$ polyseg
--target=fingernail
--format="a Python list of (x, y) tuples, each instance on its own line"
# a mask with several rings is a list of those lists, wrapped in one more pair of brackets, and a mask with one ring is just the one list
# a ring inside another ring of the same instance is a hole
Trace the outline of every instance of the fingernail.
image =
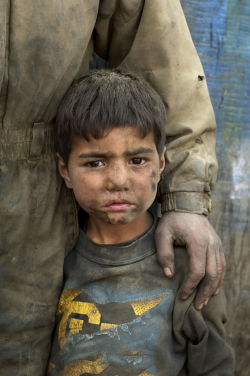
[(203, 309), (207, 304), (209, 300), (210, 299), (207, 299), (196, 308), (199, 310)]
[(165, 267), (164, 270), (165, 275), (168, 277), (172, 277), (173, 274), (170, 268), (169, 267)]
[(218, 295), (220, 290), (219, 288), (215, 291), (214, 295)]

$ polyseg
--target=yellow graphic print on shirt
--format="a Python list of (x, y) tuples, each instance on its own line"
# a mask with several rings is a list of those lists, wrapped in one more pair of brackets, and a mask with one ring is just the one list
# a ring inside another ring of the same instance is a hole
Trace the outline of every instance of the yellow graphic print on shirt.
[[(101, 314), (97, 307), (94, 303), (88, 302), (75, 301), (74, 299), (81, 294), (82, 294), (82, 290), (75, 290), (70, 288), (63, 291), (59, 302), (57, 314), (63, 314), (59, 326), (58, 339), (60, 348), (63, 348), (66, 342), (66, 332), (68, 326), (70, 334), (75, 334), (83, 330), (84, 319), (70, 318), (71, 314), (80, 314), (88, 316), (88, 323), (98, 325), (98, 329), (101, 330), (109, 329), (110, 328), (115, 327), (119, 324), (114, 323), (102, 322)], [(167, 292), (159, 297), (145, 300), (135, 301), (129, 303), (133, 310), (135, 316), (140, 316), (156, 306), (171, 292)]]
[[(110, 329), (118, 327), (123, 331), (138, 318), (157, 306), (168, 296), (173, 293), (170, 291), (163, 291), (153, 298), (121, 302), (109, 302), (104, 304), (94, 302), (91, 297), (82, 290), (77, 290), (70, 288), (63, 290), (60, 299), (57, 314), (61, 316), (58, 327), (58, 344), (60, 349), (64, 352), (64, 347), (68, 338), (78, 333), (84, 337), (75, 337), (78, 344), (92, 339), (95, 333), (99, 333), (97, 338), (100, 339), (99, 334)], [(106, 354), (107, 348), (104, 339), (103, 346), (103, 351), (99, 341), (99, 345), (90, 357), (85, 355), (85, 359), (77, 357), (68, 353), (67, 357), (69, 362), (64, 363), (64, 368), (59, 370), (56, 365), (57, 361), (49, 364), (49, 375), (65, 376), (100, 375), (106, 375), (119, 376), (122, 374), (127, 374), (131, 371), (131, 376), (155, 376), (154, 371), (148, 372), (146, 367), (141, 362), (141, 367), (130, 368), (131, 363), (139, 364), (145, 356), (144, 351), (139, 351), (138, 349), (125, 346), (126, 351), (119, 352), (119, 344), (116, 352), (116, 346), (112, 356), (115, 362), (110, 361), (110, 357)], [(133, 344), (132, 336), (127, 339)], [(77, 350), (80, 354), (79, 346), (75, 344)], [(116, 332), (110, 332), (111, 338)], [(121, 359), (121, 363), (117, 363), (117, 359)], [(89, 349), (89, 344), (87, 344), (85, 349)], [(84, 350), (82, 354), (86, 354)], [(116, 338), (119, 338), (119, 333)]]

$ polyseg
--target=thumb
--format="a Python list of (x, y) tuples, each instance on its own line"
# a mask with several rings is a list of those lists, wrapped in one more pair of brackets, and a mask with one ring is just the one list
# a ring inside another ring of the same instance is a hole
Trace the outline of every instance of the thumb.
[(173, 239), (170, 237), (168, 237), (161, 232), (156, 231), (155, 234), (155, 239), (157, 251), (157, 258), (159, 263), (162, 267), (165, 275), (170, 278), (174, 276), (175, 270), (174, 256)]

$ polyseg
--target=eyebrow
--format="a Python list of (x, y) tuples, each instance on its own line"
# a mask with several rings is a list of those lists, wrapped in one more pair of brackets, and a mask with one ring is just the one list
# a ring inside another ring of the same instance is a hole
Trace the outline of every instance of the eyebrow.
[(142, 154), (146, 154), (153, 153), (153, 149), (149, 148), (148, 148), (140, 147), (142, 148), (138, 148), (130, 151), (125, 152), (125, 155), (128, 156)]
[(105, 153), (91, 152), (89, 153), (81, 153), (79, 156), (79, 158), (102, 158), (106, 156), (106, 154)]
[[(109, 152), (105, 153), (93, 152), (89, 152), (91, 153), (81, 153), (79, 156), (79, 158), (104, 158), (109, 156), (110, 154)], [(138, 148), (133, 150), (127, 151), (124, 154), (127, 156), (142, 154), (146, 154), (153, 153), (153, 149), (149, 148), (145, 148), (141, 147), (143, 148)]]

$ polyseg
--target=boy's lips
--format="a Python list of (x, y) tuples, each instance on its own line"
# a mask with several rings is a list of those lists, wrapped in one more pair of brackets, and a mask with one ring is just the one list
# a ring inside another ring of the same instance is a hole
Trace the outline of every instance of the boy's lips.
[(118, 211), (123, 210), (133, 205), (133, 204), (125, 200), (111, 200), (105, 204), (105, 208), (106, 208), (113, 211)]

